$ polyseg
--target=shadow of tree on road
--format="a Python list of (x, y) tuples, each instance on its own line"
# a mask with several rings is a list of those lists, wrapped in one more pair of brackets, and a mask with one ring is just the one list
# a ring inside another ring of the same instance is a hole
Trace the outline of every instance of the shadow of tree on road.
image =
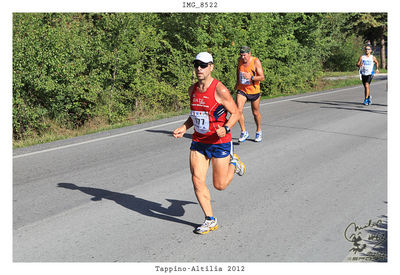
[[(359, 102), (336, 101), (315, 101), (297, 100), (293, 100), (294, 102), (308, 104), (314, 104), (321, 105), (320, 109), (321, 108), (333, 108), (345, 110), (358, 111), (374, 113), (381, 114), (387, 114), (386, 110), (375, 109), (372, 107), (387, 107), (387, 105), (374, 103), (370, 106), (366, 106)], [(324, 105), (328, 105), (329, 106), (324, 106)]]
[(189, 204), (197, 204), (196, 202), (176, 200), (172, 199), (165, 199), (172, 204), (167, 208), (162, 207), (160, 203), (158, 203), (140, 198), (133, 195), (115, 192), (103, 189), (88, 187), (78, 186), (72, 183), (58, 183), (57, 187), (73, 190), (77, 190), (89, 195), (92, 196), (91, 201), (99, 201), (103, 199), (111, 200), (126, 208), (137, 212), (143, 215), (151, 217), (187, 225), (194, 227), (194, 228), (199, 225), (174, 217), (182, 217), (185, 212), (183, 206)]

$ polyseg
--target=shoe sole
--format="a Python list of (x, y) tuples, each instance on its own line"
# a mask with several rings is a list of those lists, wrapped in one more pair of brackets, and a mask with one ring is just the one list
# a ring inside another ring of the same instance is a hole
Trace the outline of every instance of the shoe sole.
[(202, 235), (208, 234), (210, 231), (214, 231), (218, 229), (218, 225), (215, 226), (208, 229), (210, 230), (202, 232), (194, 231), (194, 233)]
[(239, 141), (238, 139), (239, 143), (244, 143), (250, 136), (249, 135), (242, 141), (241, 142), (239, 138)]
[(244, 163), (240, 161), (240, 162), (244, 169), (243, 170), (243, 174), (239, 176), (243, 176), (246, 172), (246, 167)]
[(244, 163), (242, 162), (237, 154), (234, 154), (234, 155), (237, 159), (239, 163), (243, 166), (244, 169), (242, 170), (244, 170), (242, 175), (237, 174), (240, 176), (244, 175), (246, 171), (246, 167)]

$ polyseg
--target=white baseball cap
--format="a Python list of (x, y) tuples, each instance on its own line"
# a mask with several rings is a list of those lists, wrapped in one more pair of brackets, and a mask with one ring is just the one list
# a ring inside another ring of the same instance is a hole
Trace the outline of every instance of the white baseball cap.
[(213, 63), (213, 59), (212, 55), (207, 52), (202, 52), (198, 54), (195, 58), (195, 60), (198, 60), (205, 63)]

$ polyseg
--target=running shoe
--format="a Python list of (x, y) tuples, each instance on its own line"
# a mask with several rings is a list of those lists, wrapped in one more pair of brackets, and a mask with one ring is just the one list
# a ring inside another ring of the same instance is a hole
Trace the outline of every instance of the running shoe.
[(244, 174), (246, 171), (246, 167), (242, 161), (240, 159), (237, 154), (233, 154), (233, 156), (230, 163), (232, 163), (235, 167), (235, 173), (239, 175), (240, 176), (244, 175)]
[(372, 104), (371, 100), (371, 96), (369, 96), (368, 99), (368, 105), (371, 105)]
[(368, 105), (368, 99), (366, 98), (363, 103), (363, 105)]
[(256, 132), (255, 139), (256, 142), (261, 142), (262, 140), (262, 131), (258, 131), (260, 132)]
[(248, 132), (246, 130), (245, 132), (241, 132), (240, 139), (239, 137), (239, 142), (245, 142), (249, 136)]
[(198, 227), (194, 230), (194, 233), (201, 234), (206, 234), (217, 229), (218, 229), (217, 219), (214, 217), (206, 217), (204, 223)]

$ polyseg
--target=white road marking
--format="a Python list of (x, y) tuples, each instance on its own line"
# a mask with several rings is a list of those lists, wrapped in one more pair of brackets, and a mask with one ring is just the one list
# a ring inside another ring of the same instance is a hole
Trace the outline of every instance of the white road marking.
[[(93, 139), (85, 141), (67, 145), (46, 149), (29, 153), (13, 156), (14, 159), (35, 155), (41, 153), (49, 152), (53, 151), (72, 147), (90, 143), (109, 139), (113, 138), (132, 134), (145, 131), (147, 130), (165, 126), (182, 122), (186, 121), (186, 119), (180, 120), (162, 124), (149, 127), (136, 130), (105, 137)], [(312, 97), (336, 93), (345, 91), (357, 88), (357, 85), (352, 87), (344, 88), (328, 92), (322, 92), (305, 96), (300, 96), (293, 98), (293, 97), (286, 99), (279, 100), (271, 102), (261, 103), (260, 106), (262, 106), (274, 104), (293, 100), (299, 98), (303, 98), (301, 99)], [(243, 108), (246, 109), (251, 107), (249, 105)], [(376, 85), (380, 83), (378, 83), (372, 83)]]

